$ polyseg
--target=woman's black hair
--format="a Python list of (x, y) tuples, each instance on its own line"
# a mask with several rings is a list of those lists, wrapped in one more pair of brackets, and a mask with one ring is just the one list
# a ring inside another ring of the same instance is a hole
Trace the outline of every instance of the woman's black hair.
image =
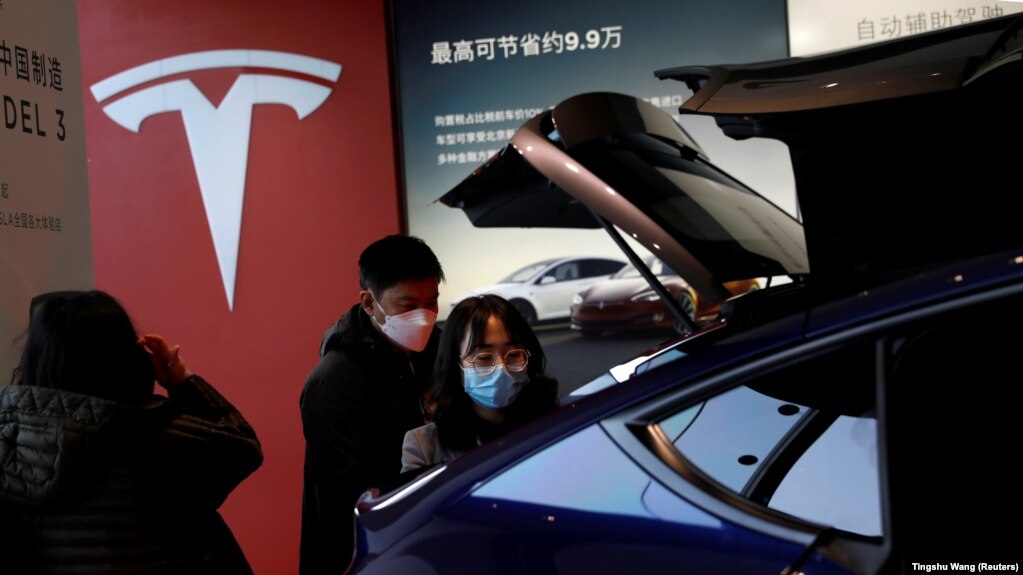
[(129, 316), (114, 298), (100, 291), (46, 293), (34, 299), (26, 343), (12, 384), (55, 388), (131, 404), (143, 404), (151, 398), (154, 387), (154, 372), (147, 353), (139, 343), (137, 334)]
[(496, 317), (505, 327), (511, 342), (520, 345), (530, 353), (526, 370), (530, 381), (511, 405), (506, 408), (505, 427), (511, 428), (554, 409), (557, 405), (557, 382), (545, 376), (546, 357), (536, 336), (527, 322), (511, 303), (497, 295), (485, 294), (464, 299), (453, 308), (445, 323), (435, 364), (431, 394), (434, 421), (437, 425), (440, 442), (450, 449), (465, 450), (475, 446), (478, 439), (476, 427), (477, 419), (471, 398), (464, 391), (461, 350), (463, 338), (468, 334), (468, 348), (470, 356), (484, 339), (488, 321), (491, 316)]

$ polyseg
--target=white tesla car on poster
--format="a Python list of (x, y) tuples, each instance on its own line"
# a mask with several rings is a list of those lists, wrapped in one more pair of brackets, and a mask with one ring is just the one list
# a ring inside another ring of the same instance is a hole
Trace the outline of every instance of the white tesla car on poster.
[(499, 295), (509, 300), (530, 324), (542, 321), (569, 317), (572, 298), (578, 293), (593, 284), (606, 279), (627, 264), (624, 260), (604, 257), (565, 257), (539, 261), (520, 268), (494, 284), (475, 289), (454, 299), (452, 307), (465, 298), (486, 293)]

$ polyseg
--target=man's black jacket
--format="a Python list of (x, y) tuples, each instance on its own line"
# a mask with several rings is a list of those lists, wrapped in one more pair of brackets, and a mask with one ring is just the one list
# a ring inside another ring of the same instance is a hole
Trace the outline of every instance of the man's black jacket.
[(353, 509), (358, 496), (368, 488), (388, 483), (399, 475), (401, 467), (401, 447), (405, 431), (423, 424), (423, 399), (429, 384), (439, 336), (436, 328), (424, 352), (407, 354), (397, 348), (375, 329), (369, 316), (357, 304), (325, 332), (320, 349), (321, 359), (309, 376), (303, 388), (300, 403), (306, 446), (304, 473), (300, 567), (301, 575), (324, 573), (341, 574), (349, 563), (354, 547)]

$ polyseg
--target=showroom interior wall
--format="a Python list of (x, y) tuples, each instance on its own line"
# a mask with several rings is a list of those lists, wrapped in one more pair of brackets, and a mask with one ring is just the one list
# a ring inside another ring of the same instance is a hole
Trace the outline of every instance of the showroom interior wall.
[[(292, 573), (297, 570), (303, 449), (298, 399), (305, 377), (316, 363), (321, 333), (357, 299), (357, 256), (366, 243), (400, 228), (388, 71), (385, 2), (198, 0), (85, 0), (78, 2), (96, 286), (121, 299), (142, 332), (154, 331), (181, 345), (185, 360), (237, 405), (257, 431), (265, 452), (265, 464), (231, 495), (222, 510), (258, 574)], [(232, 205), (204, 204), (203, 194), (237, 194), (240, 175), (245, 196)], [(230, 240), (240, 207), (241, 224), (236, 247)], [(221, 152), (244, 150), (242, 161)], [(153, 61), (161, 64), (124, 74)]]

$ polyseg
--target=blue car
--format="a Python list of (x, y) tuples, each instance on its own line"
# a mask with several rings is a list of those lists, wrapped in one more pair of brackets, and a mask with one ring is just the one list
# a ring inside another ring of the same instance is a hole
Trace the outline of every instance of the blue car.
[[(712, 115), (728, 136), (777, 138), (789, 145), (802, 220), (791, 216), (713, 165), (698, 144), (668, 116), (640, 100), (619, 94), (594, 93), (575, 96), (524, 124), (505, 149), (441, 199), (481, 226), (549, 225), (555, 216), (564, 227), (604, 227), (614, 237), (629, 234), (673, 268), (708, 300), (729, 297), (724, 282), (751, 277), (788, 278), (723, 303), (720, 319), (663, 346), (565, 399), (559, 411), (449, 462), (365, 494), (357, 506), (358, 547), (350, 572), (366, 574), (419, 573), (572, 574), (615, 573), (911, 573), (941, 570), (1019, 570), (1015, 530), (1000, 526), (1020, 515), (1014, 459), (1021, 447), (1014, 388), (1021, 380), (1015, 359), (1023, 348), (1023, 210), (1018, 145), (1005, 142), (1023, 132), (1023, 20), (1007, 17), (833, 54), (743, 66), (684, 67), (656, 72), (661, 78), (685, 81), (694, 92), (681, 112)], [(673, 300), (652, 275), (648, 279), (669, 306)], [(639, 268), (643, 262), (621, 241), (626, 256)], [(514, 190), (502, 185), (515, 173)]]

